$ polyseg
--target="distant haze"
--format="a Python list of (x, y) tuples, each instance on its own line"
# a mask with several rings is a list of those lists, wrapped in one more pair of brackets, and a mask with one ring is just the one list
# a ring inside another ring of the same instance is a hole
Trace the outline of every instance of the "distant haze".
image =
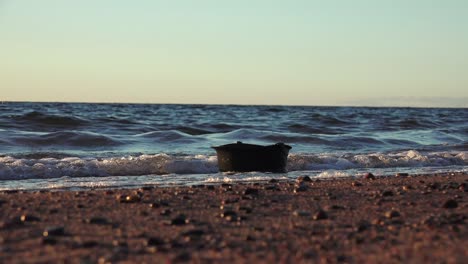
[(0, 0), (0, 101), (35, 101), (242, 104), (410, 106), (435, 107), (468, 107), (468, 1), (464, 0), (397, 0), (391, 1), (359, 0), (354, 1), (320, 0), (289, 1), (261, 0), (216, 1), (212, 0), (188, 1), (133, 1), (91, 0), (69, 1), (52, 0), (28, 1)]

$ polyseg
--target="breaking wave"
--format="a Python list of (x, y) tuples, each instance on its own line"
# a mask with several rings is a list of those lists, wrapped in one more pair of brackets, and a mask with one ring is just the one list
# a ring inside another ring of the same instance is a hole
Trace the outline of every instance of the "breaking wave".
[[(60, 155), (52, 155), (47, 156), (6, 156), (0, 157), (0, 180), (41, 179), (65, 177), (89, 177), (122, 176), (158, 175), (171, 174), (179, 175), (190, 174), (209, 174), (218, 172), (217, 160), (216, 156), (202, 155), (181, 156), (164, 154), (126, 156), (102, 158), (91, 157), (87, 158), (79, 157), (64, 157)], [(456, 152), (435, 152), (423, 153), (413, 150), (403, 152), (359, 154), (348, 153), (342, 154), (333, 153), (311, 154), (291, 154), (288, 159), (288, 171), (339, 170), (369, 168), (408, 168), (429, 167), (462, 166), (468, 165), (468, 152), (464, 151)]]

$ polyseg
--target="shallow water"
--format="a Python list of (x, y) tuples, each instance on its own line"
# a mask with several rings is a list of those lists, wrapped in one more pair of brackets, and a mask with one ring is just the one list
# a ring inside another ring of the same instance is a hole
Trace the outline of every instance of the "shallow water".
[[(168, 185), (191, 184), (206, 182), (268, 179), (272, 177), (286, 178), (304, 174), (323, 177), (353, 175), (369, 171), (387, 174), (399, 171), (418, 173), (456, 171), (466, 171), (468, 163), (468, 109), (401, 108), (323, 107), (278, 106), (188, 105), (100, 104), (41, 103), (2, 103), (0, 107), (0, 189), (74, 188), (81, 186), (87, 188), (137, 186), (148, 184)], [(218, 173), (217, 162), (214, 150), (209, 147), (237, 141), (262, 144), (283, 142), (292, 146), (288, 163), (289, 174), (277, 174), (247, 173), (234, 175)]]

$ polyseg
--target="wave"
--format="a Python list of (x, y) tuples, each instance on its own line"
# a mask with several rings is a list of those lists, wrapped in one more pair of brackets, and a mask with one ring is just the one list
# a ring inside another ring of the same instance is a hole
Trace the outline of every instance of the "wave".
[(192, 127), (188, 126), (179, 126), (174, 129), (176, 130), (186, 134), (193, 135), (202, 135), (216, 133), (212, 131), (199, 128)]
[(104, 146), (108, 147), (121, 145), (122, 143), (118, 141), (111, 138), (111, 137), (89, 132), (65, 131), (57, 132), (48, 133), (40, 135), (32, 135), (18, 136), (11, 138), (16, 144), (29, 147), (36, 146), (61, 146), (84, 147), (100, 147)]
[(136, 135), (134, 136), (136, 137), (140, 137), (151, 140), (155, 142), (162, 143), (187, 143), (199, 141), (201, 138), (175, 130), (170, 130), (166, 131), (156, 131), (148, 132)]
[[(35, 158), (31, 156), (16, 157), (8, 156), (0, 157), (0, 180), (6, 180), (56, 178), (65, 176), (74, 177), (132, 176), (174, 174), (209, 174), (218, 172), (216, 156), (203, 155), (180, 156), (164, 154), (145, 155), (102, 158), (64, 157), (47, 157)], [(344, 154), (329, 154), (325, 153), (319, 154), (291, 154), (288, 159), (288, 171), (339, 170), (367, 168), (398, 168), (405, 167), (410, 168), (427, 167), (468, 166), (468, 152), (464, 151), (456, 152), (439, 152), (421, 153), (414, 150), (404, 152), (386, 153), (354, 154), (350, 153)]]
[(15, 121), (23, 122), (27, 122), (28, 125), (33, 125), (31, 124), (44, 126), (67, 127), (77, 127), (87, 125), (89, 122), (83, 119), (76, 117), (74, 117), (59, 115), (46, 114), (41, 112), (33, 111), (28, 113), (14, 117)]
[(287, 127), (289, 131), (296, 133), (317, 134), (322, 134), (333, 135), (343, 133), (342, 129), (330, 128), (325, 126), (321, 126), (313, 127), (304, 124), (294, 123), (295, 124), (291, 124)]

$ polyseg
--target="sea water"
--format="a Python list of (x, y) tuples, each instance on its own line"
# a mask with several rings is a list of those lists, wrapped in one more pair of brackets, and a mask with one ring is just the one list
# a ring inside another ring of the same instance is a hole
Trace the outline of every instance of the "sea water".
[[(290, 179), (303, 175), (323, 178), (359, 175), (368, 172), (380, 175), (391, 175), (397, 172), (405, 172), (414, 174), (427, 173), (468, 172), (468, 108), (378, 108), (356, 107), (270, 106), (125, 104), (43, 103), (18, 103), (10, 102), (0, 104), (0, 190), (19, 189), (34, 190), (43, 189), (123, 188), (151, 185), (165, 186), (202, 184), (219, 182), (267, 180), (272, 178)], [(277, 174), (252, 172), (246, 173), (218, 173), (216, 153), (211, 147), (237, 141), (258, 144), (270, 144), (282, 142), (292, 146), (288, 160), (288, 173)]]

